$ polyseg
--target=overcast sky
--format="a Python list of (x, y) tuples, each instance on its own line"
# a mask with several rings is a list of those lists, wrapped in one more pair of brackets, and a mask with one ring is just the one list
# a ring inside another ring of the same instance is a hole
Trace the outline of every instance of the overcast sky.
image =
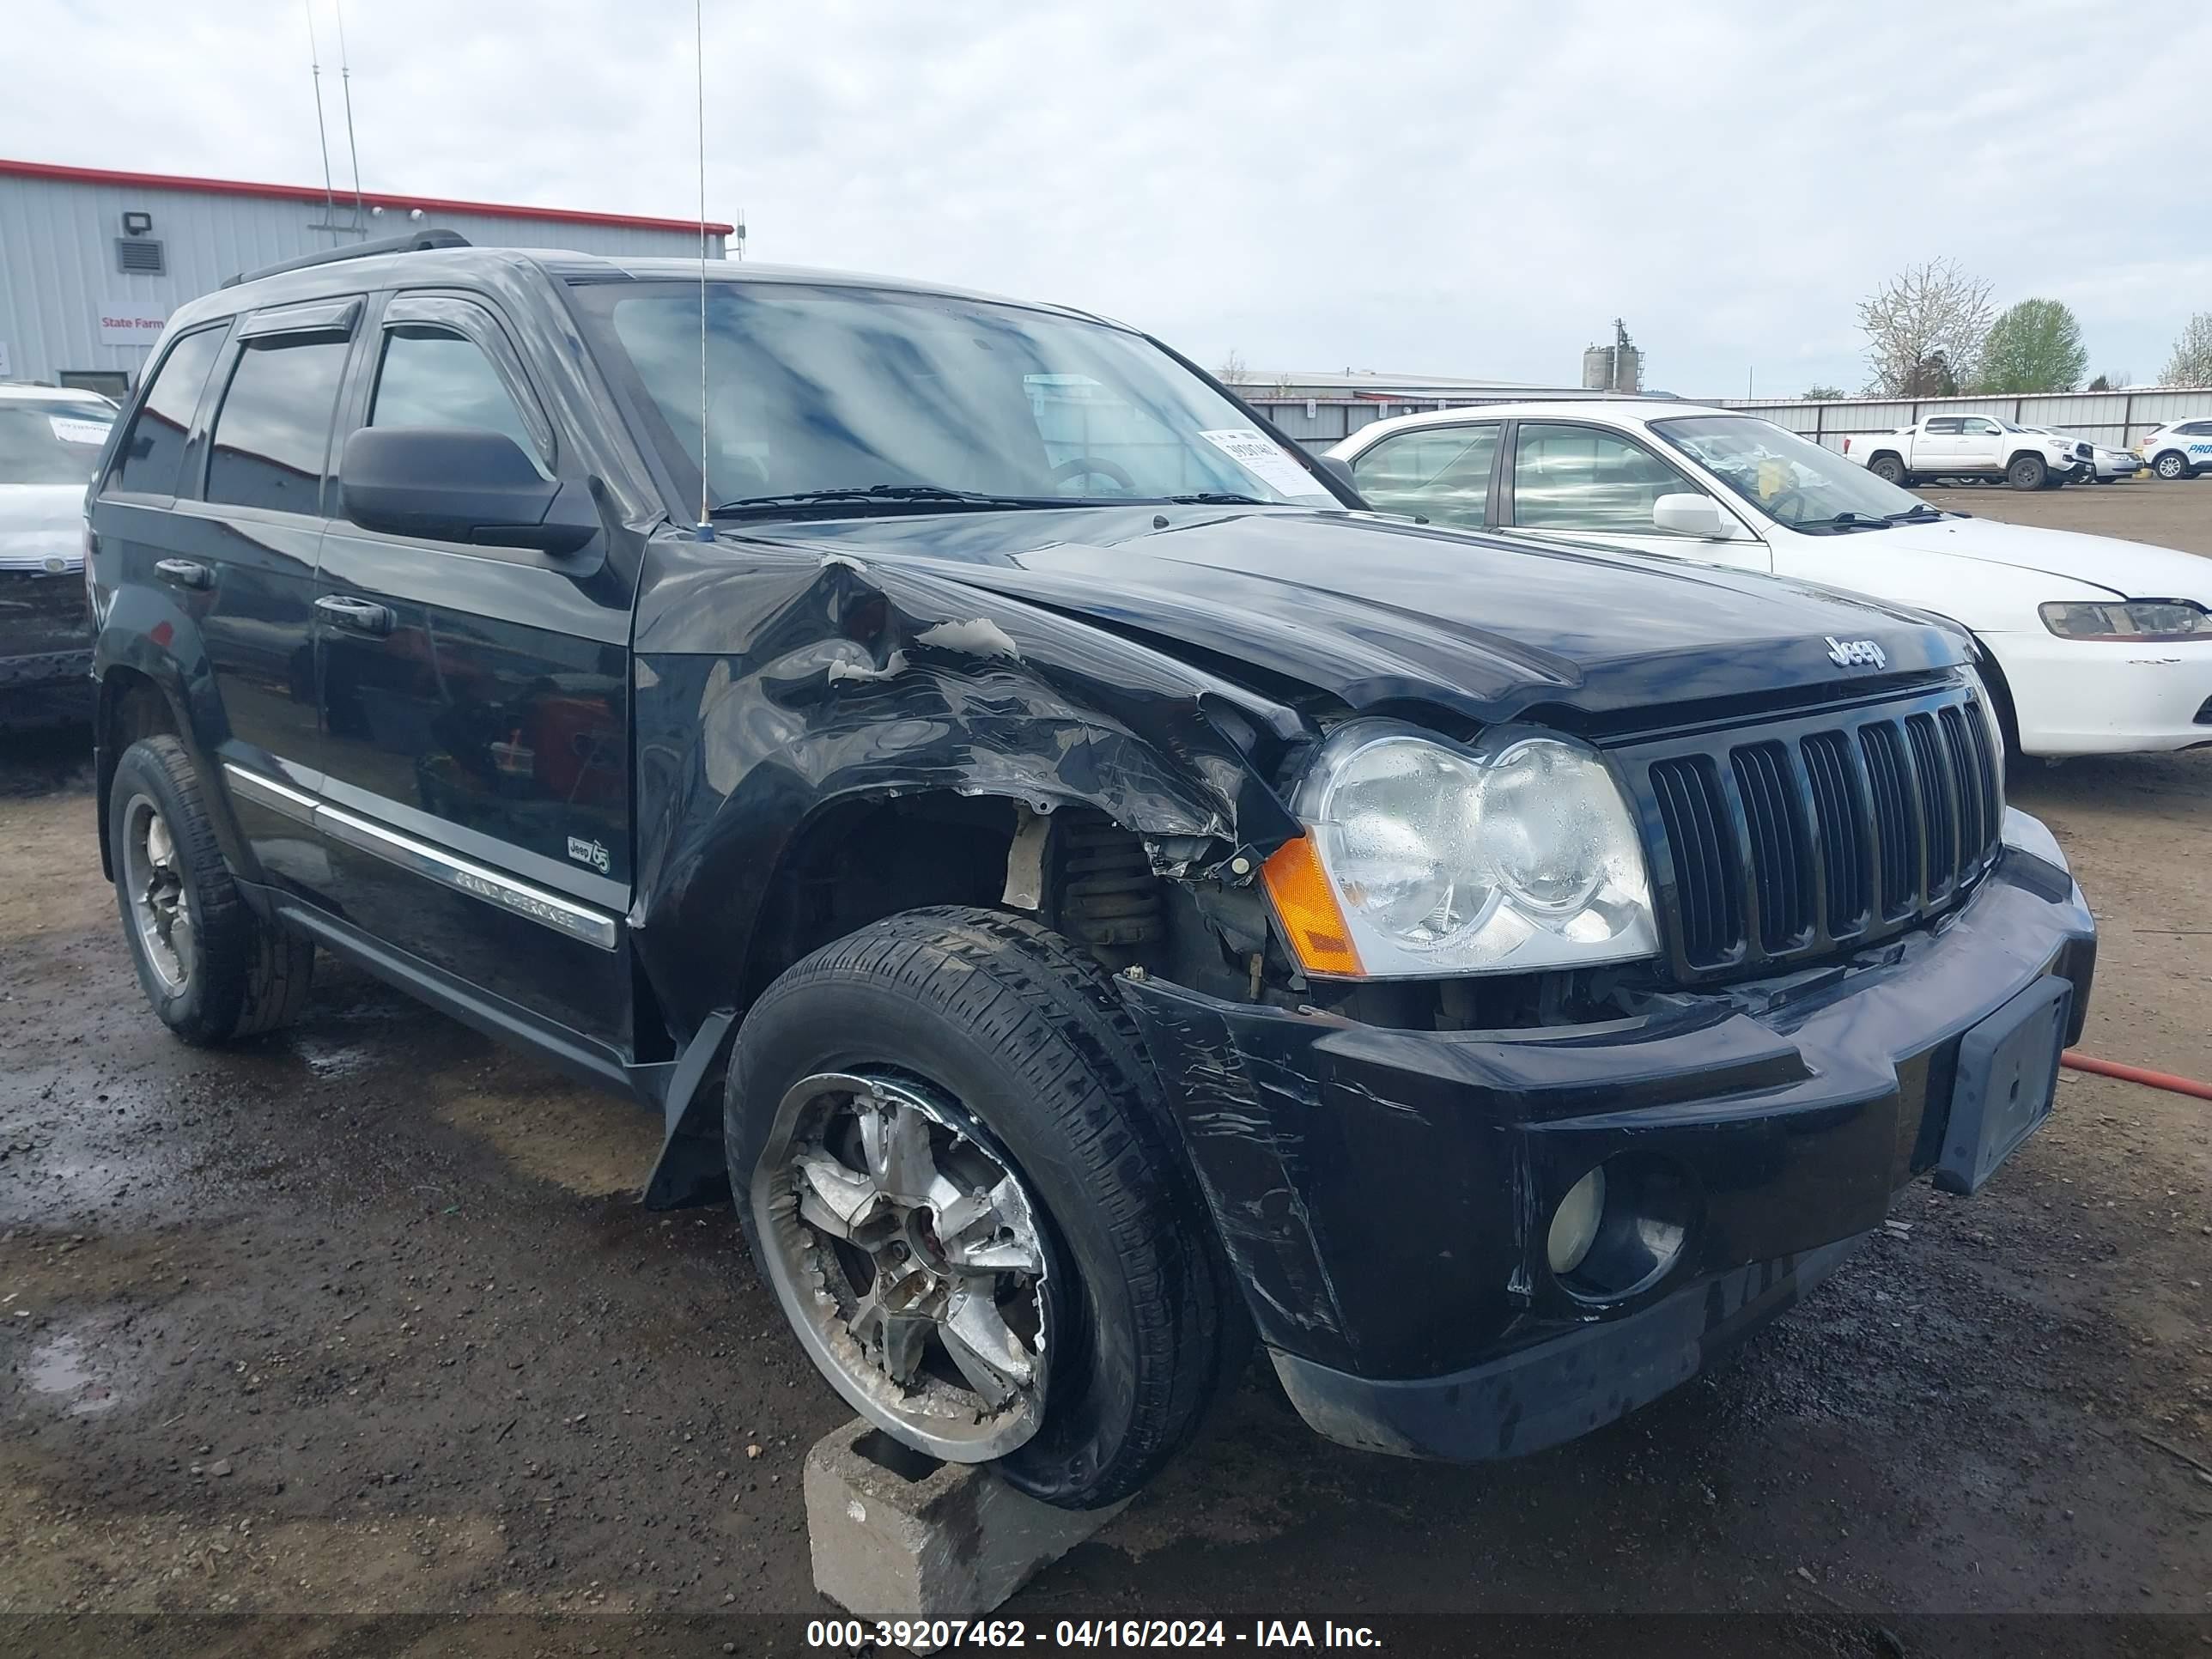
[[(2154, 377), (2187, 315), (2212, 307), (2212, 144), (2205, 113), (2212, 9), (2158, 6), (1702, 3), (1493, 6), (1123, 0), (1115, 4), (706, 1), (708, 213), (750, 222), (752, 258), (914, 276), (1091, 307), (1147, 327), (1210, 364), (1233, 349), (1253, 368), (1367, 368), (1573, 382), (1581, 351), (1624, 315), (1656, 386), (1690, 394), (1796, 393), (1815, 381), (1864, 384), (1854, 302), (1904, 263), (1948, 254), (1992, 280), (1998, 304), (2039, 295), (2065, 300), (2081, 318), (2094, 371)], [(663, 215), (690, 214), (696, 203), (692, 9), (687, 0), (354, 0), (345, 9), (363, 185), (374, 190)], [(304, 0), (6, 0), (0, 156), (301, 184), (320, 182)], [(333, 0), (314, 0), (337, 167), (345, 181)]]

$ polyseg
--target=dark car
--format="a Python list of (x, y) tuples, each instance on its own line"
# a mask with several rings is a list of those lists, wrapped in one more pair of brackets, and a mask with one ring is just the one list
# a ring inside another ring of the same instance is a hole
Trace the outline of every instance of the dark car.
[(0, 383), (0, 729), (84, 720), (92, 710), (92, 629), (83, 575), (84, 498), (116, 414), (115, 405), (94, 393), (40, 386)]
[(94, 497), (100, 848), (146, 994), (179, 1036), (211, 1044), (271, 1030), (300, 1011), (318, 947), (659, 1111), (666, 1132), (648, 1203), (734, 1200), (752, 1249), (804, 1347), (856, 1411), (931, 1455), (986, 1462), (1052, 1504), (1097, 1506), (1133, 1491), (1182, 1443), (1255, 1332), (1301, 1413), (1325, 1435), (1379, 1450), (1476, 1460), (1547, 1447), (1644, 1404), (1818, 1281), (1918, 1176), (1969, 1192), (2042, 1120), (2091, 982), (2094, 924), (2052, 838), (2002, 802), (2002, 751), (1965, 637), (1926, 617), (1755, 577), (1386, 520), (1189, 363), (1139, 332), (1070, 310), (823, 274), (442, 246), (335, 258), (246, 280), (179, 311)]

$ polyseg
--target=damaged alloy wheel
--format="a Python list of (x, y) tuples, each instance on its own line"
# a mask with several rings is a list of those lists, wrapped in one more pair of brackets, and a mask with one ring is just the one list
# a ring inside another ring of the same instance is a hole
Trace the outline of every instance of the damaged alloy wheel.
[(1045, 1410), (1049, 1301), (1046, 1252), (1030, 1194), (966, 1126), (956, 1107), (921, 1086), (890, 1079), (823, 1073), (804, 1079), (786, 1095), (754, 1176), (750, 1200), (778, 1297), (810, 1353), (857, 1411), (905, 1442), (951, 1462), (980, 1462), (1006, 1455), (1034, 1436)]
[(1097, 958), (1031, 920), (949, 905), (906, 912), (869, 924), (786, 969), (748, 1008), (732, 1047), (725, 1094), (725, 1143), (739, 1218), (756, 1258), (807, 1354), (853, 1408), (897, 1441), (945, 1462), (989, 1462), (1016, 1488), (1061, 1508), (1098, 1508), (1137, 1491), (1185, 1442), (1243, 1352), (1241, 1310), (1135, 1024)]

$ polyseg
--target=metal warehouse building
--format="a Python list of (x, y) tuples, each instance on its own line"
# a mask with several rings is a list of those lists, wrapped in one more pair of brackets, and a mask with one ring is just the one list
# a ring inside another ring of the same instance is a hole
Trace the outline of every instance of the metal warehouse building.
[[(479, 245), (562, 248), (611, 255), (696, 255), (701, 241), (697, 222), (593, 212), (96, 169), (0, 159), (0, 378), (40, 381), (121, 395), (137, 377), (172, 311), (239, 272), (354, 242), (432, 228), (450, 229)], [(734, 227), (708, 223), (708, 254), (723, 258)]]

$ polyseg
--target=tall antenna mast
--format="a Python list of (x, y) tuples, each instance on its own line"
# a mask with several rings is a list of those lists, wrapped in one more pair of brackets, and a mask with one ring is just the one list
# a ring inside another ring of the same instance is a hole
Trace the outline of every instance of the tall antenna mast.
[(304, 0), (311, 46), (311, 70), (313, 76), (319, 135), (325, 181), (325, 228), (331, 228), (334, 216), (333, 191), (323, 105), (320, 96), (319, 50), (313, 19), (313, 0)]
[(350, 100), (349, 65), (343, 21), (342, 0), (332, 0), (341, 44), (341, 76), (347, 138), (350, 159), (356, 210), (354, 222), (357, 230), (361, 226), (364, 210)]
[(708, 472), (708, 444), (707, 223), (706, 209), (703, 29), (702, 0), (695, 0), (695, 68), (698, 149), (697, 168), (699, 243), (700, 454), (700, 498), (696, 534), (700, 542), (714, 541)]

